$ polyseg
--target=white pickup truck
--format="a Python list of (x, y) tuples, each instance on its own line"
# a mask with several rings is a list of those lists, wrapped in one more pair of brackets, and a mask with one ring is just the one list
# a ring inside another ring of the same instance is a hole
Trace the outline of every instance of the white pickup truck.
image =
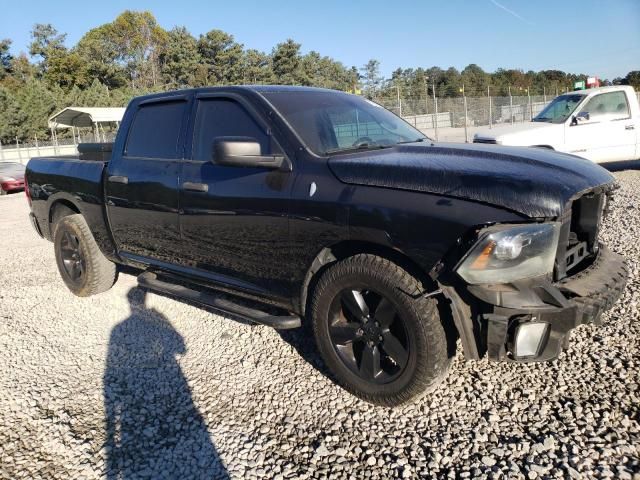
[(634, 160), (640, 158), (640, 108), (637, 94), (631, 86), (611, 86), (570, 92), (555, 98), (530, 122), (513, 125), (502, 125), (475, 133), (473, 143), (487, 143), (514, 146), (543, 147), (577, 155), (598, 163)]

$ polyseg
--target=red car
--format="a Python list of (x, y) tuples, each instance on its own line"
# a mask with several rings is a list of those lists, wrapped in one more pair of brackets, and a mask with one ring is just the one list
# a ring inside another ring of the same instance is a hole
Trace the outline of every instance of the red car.
[(13, 191), (24, 190), (24, 186), (25, 166), (19, 163), (11, 162), (0, 162), (0, 195), (4, 195)]

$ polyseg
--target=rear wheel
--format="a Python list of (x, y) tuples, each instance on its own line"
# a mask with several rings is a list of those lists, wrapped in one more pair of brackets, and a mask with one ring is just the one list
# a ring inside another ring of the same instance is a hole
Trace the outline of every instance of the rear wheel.
[(75, 295), (83, 297), (94, 295), (109, 290), (116, 280), (116, 266), (104, 256), (97, 245), (85, 220), (79, 213), (61, 218), (56, 224), (54, 236), (54, 246), (57, 264), (60, 275), (67, 286)]
[(338, 382), (349, 392), (374, 404), (395, 406), (417, 398), (437, 385), (447, 372), (450, 362), (448, 354), (446, 333), (439, 316), (436, 301), (430, 298), (423, 298), (424, 291), (419, 281), (399, 266), (385, 259), (373, 255), (361, 254), (336, 263), (325, 272), (318, 282), (311, 304), (311, 316), (315, 337), (320, 353)]

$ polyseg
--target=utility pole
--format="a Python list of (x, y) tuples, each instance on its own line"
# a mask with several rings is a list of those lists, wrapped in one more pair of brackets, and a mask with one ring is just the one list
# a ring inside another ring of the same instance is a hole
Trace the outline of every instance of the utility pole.
[(543, 100), (546, 106), (547, 101), (546, 96), (546, 88), (543, 84)]
[(400, 96), (400, 89), (398, 85), (396, 85), (397, 95), (397, 103), (399, 114), (398, 114), (401, 118), (402, 116), (402, 108)]
[(530, 92), (530, 88), (529, 86), (526, 90), (527, 92), (529, 107), (530, 116), (530, 120), (532, 120), (533, 116), (532, 104), (531, 101)]

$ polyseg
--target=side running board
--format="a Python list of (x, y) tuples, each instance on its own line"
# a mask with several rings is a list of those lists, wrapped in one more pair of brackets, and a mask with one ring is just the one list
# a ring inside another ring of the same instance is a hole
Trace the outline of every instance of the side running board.
[(293, 315), (284, 315), (282, 316), (274, 315), (255, 309), (237, 304), (229, 300), (218, 298), (206, 292), (189, 288), (179, 284), (167, 282), (159, 279), (154, 272), (147, 271), (139, 275), (137, 279), (140, 286), (148, 289), (162, 292), (207, 306), (219, 312), (234, 315), (248, 321), (272, 327), (276, 329), (293, 329), (301, 326), (301, 320), (299, 316)]

